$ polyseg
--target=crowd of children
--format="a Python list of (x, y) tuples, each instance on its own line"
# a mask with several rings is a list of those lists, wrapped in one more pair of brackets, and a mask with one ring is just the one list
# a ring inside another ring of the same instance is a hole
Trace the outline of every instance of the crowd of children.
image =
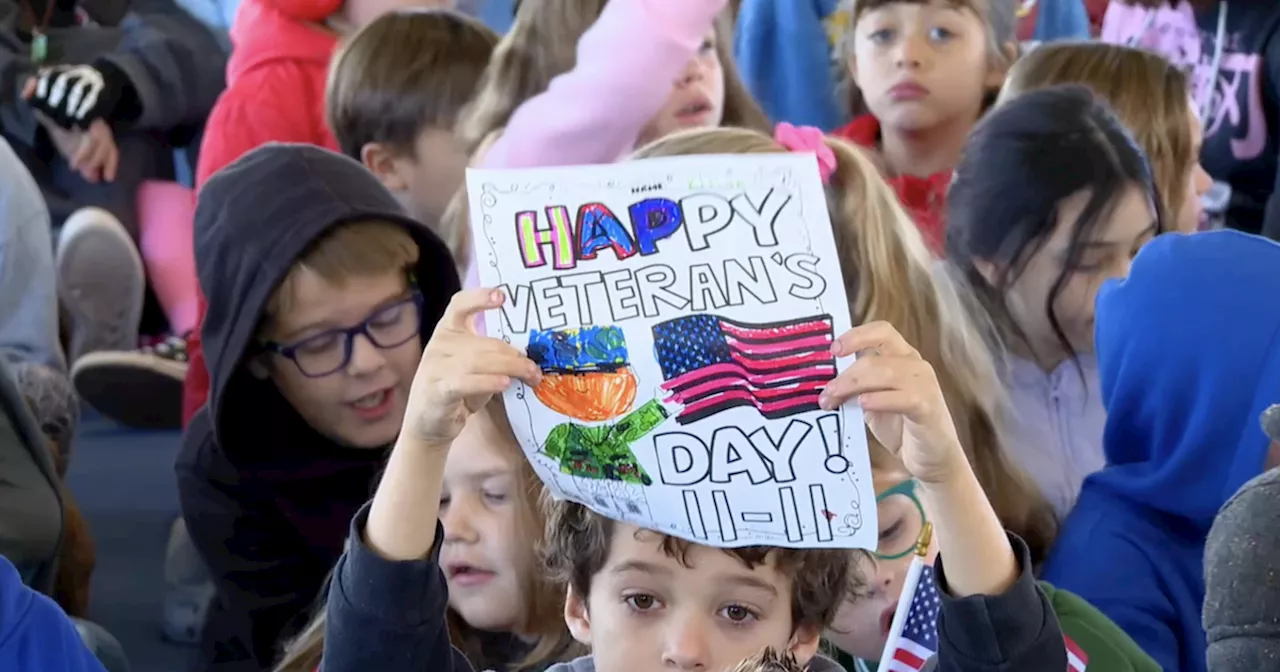
[[(1280, 509), (1280, 243), (1276, 133), (1280, 117), (1280, 8), (1267, 0), (811, 0), (488, 0), (244, 0), (235, 11), (155, 0), (100, 7), (89, 0), (0, 0), (0, 74), (10, 93), (0, 104), (0, 465), (0, 669), (121, 671), (128, 664), (107, 633), (83, 619), (93, 550), (62, 481), (82, 400), (127, 426), (183, 428), (176, 473), (182, 511), (173, 542), (198, 559), (181, 636), (198, 641), (200, 672), (619, 672), (644, 669), (847, 672), (875, 670), (919, 555), (937, 597), (936, 653), (912, 670), (1270, 670), (1280, 650), (1275, 544), (1266, 540)], [(478, 283), (464, 169), (606, 164), (663, 157), (786, 153), (816, 156), (852, 324), (830, 351), (851, 364), (821, 391), (823, 409), (856, 403), (865, 414), (880, 530), (874, 551), (703, 546), (551, 498), (523, 455), (500, 393), (545, 375), (528, 354), (485, 334), (483, 319), (511, 298)]]

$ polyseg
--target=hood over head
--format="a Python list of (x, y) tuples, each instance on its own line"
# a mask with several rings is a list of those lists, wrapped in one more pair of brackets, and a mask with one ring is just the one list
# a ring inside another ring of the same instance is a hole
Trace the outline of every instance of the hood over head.
[(195, 218), (195, 253), (199, 280), (208, 304), (201, 334), (211, 383), (207, 412), (218, 442), (229, 456), (246, 459), (244, 447), (261, 448), (267, 435), (289, 438), (282, 443), (302, 443), (310, 428), (278, 391), (272, 381), (255, 378), (244, 364), (248, 355), (256, 354), (255, 336), (271, 295), (311, 244), (335, 227), (356, 221), (379, 220), (403, 225), (421, 250), (414, 272), (425, 300), (422, 316), (422, 335), (425, 343), (460, 282), (447, 246), (425, 226), (408, 217), (391, 194), (357, 161), (312, 145), (272, 143), (252, 151), (212, 176), (199, 194)]
[(1258, 421), (1261, 413), (1280, 398), (1280, 244), (1232, 230), (1188, 235), (1168, 234), (1157, 237), (1137, 255), (1127, 279), (1108, 283), (1099, 294), (1096, 307), (1096, 347), (1103, 398), (1108, 416), (1103, 440), (1108, 467), (1087, 479), (1085, 487), (1094, 487), (1182, 519), (1207, 532), (1220, 507), (1246, 482), (1262, 471), (1270, 443)]

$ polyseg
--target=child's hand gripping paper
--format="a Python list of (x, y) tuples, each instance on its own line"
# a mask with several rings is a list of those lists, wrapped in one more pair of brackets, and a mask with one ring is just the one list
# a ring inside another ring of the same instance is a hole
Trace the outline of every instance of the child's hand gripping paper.
[(446, 448), (456, 438), (470, 416), (485, 406), (493, 396), (507, 389), (516, 378), (534, 387), (540, 382), (542, 374), (538, 366), (521, 351), (500, 340), (481, 335), (477, 332), (476, 319), (483, 311), (501, 307), (506, 298), (500, 291), (491, 289), (462, 290), (454, 295), (426, 345), (412, 385), (405, 416), (403, 429), (425, 444)]
[(888, 450), (898, 456), (908, 471), (920, 482), (925, 508), (933, 513), (940, 554), (946, 563), (946, 590), (956, 598), (976, 594), (993, 595), (1002, 593), (1017, 580), (1019, 569), (1010, 542), (967, 460), (933, 368), (892, 325), (885, 322), (873, 322), (850, 329), (836, 340), (831, 351), (837, 356), (857, 355), (857, 361), (826, 386), (819, 403), (828, 410), (850, 401), (860, 404), (872, 435)]

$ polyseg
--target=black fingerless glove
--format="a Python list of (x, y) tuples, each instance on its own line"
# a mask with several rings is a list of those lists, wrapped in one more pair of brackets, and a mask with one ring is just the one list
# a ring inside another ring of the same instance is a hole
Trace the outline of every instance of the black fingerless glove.
[(42, 68), (36, 75), (35, 91), (29, 101), (33, 108), (42, 113), (59, 126), (66, 129), (85, 129), (96, 119), (103, 119), (113, 126), (136, 121), (141, 115), (141, 104), (136, 88), (122, 69), (109, 60), (99, 59), (90, 65), (64, 65)]

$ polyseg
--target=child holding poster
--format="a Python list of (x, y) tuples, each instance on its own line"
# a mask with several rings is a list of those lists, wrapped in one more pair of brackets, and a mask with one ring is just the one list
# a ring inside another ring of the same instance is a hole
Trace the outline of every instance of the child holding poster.
[[(714, 670), (729, 668), (767, 646), (788, 653), (812, 672), (837, 672), (838, 664), (817, 654), (820, 630), (829, 623), (851, 579), (850, 553), (839, 549), (760, 547), (714, 548), (606, 518), (578, 503), (551, 502), (546, 554), (550, 569), (569, 585), (565, 619), (575, 638), (592, 649), (591, 655), (551, 668), (551, 672), (630, 672), (665, 669)], [(476, 334), (475, 318), (481, 311), (501, 308), (508, 299), (499, 291), (476, 289), (457, 294), (425, 350), (401, 434), (373, 501), (353, 520), (349, 547), (335, 570), (328, 603), (327, 648), (319, 672), (459, 672), (473, 669), (450, 643), (444, 619), (447, 593), (439, 564), (443, 535), (438, 519), (446, 460), (469, 415), (517, 381), (536, 387), (544, 375), (536, 363), (506, 343)], [(1066, 670), (1067, 654), (1062, 633), (1034, 581), (1025, 544), (1003, 531), (962, 451), (933, 370), (890, 324), (877, 321), (843, 333), (830, 349), (836, 357), (863, 355), (825, 389), (822, 406), (831, 409), (858, 401), (877, 440), (891, 448), (922, 484), (921, 493), (935, 512), (943, 565), (936, 570), (942, 622), (939, 655), (925, 669), (947, 669), (947, 660), (986, 663), (970, 670)]]

